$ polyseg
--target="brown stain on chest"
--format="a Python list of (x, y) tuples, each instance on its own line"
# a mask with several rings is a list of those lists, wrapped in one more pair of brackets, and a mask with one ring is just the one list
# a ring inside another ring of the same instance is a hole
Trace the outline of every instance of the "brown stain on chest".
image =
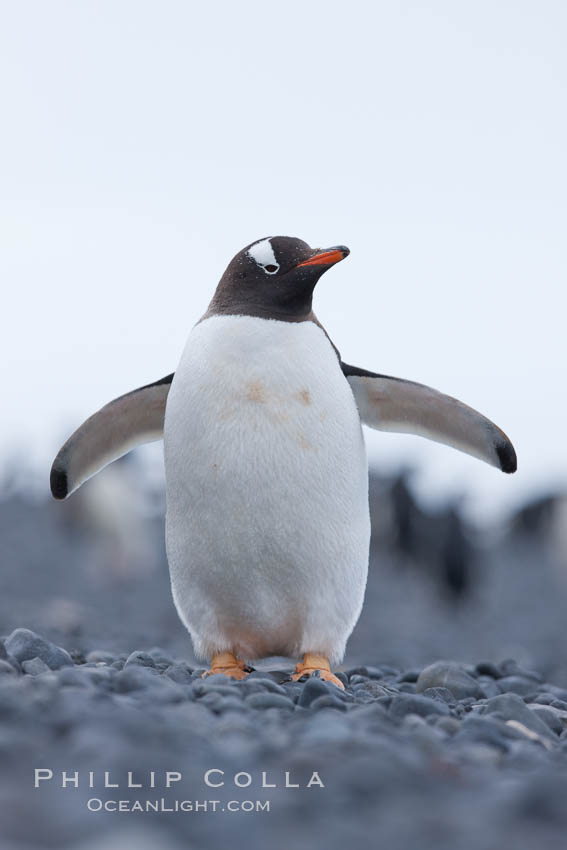
[(295, 398), (304, 406), (308, 406), (312, 404), (312, 399), (310, 391), (307, 389), (303, 389), (295, 394)]
[(256, 380), (248, 383), (246, 389), (246, 396), (247, 400), (257, 403), (265, 403), (267, 400), (267, 394), (265, 384), (260, 380)]

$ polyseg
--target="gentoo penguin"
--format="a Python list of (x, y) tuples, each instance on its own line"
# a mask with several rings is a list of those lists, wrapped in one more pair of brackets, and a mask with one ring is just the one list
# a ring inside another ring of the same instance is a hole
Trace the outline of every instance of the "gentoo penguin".
[(421, 435), (467, 452), (507, 472), (516, 471), (516, 454), (508, 437), (489, 420), (457, 400), (418, 383), (385, 376), (346, 364), (311, 308), (314, 288), (322, 274), (350, 254), (345, 246), (316, 250), (300, 239), (279, 236), (254, 241), (234, 257), (221, 278), (208, 309), (191, 332), (176, 373), (119, 397), (89, 418), (66, 442), (51, 467), (51, 489), (55, 498), (64, 499), (101, 468), (141, 443), (164, 437), (167, 506), (166, 542), (173, 596), (179, 615), (191, 634), (196, 657), (210, 661), (209, 673), (222, 673), (240, 680), (249, 672), (248, 662), (271, 655), (300, 657), (293, 679), (314, 673), (342, 688), (330, 666), (339, 663), (361, 610), (367, 575), (370, 533), (367, 463), (361, 423), (373, 428)]

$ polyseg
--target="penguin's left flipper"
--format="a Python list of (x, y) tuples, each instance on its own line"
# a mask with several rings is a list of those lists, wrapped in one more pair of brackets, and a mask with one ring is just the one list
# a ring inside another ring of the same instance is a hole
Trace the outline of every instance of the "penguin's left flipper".
[(173, 377), (172, 375), (116, 398), (86, 420), (69, 438), (56, 456), (51, 469), (50, 483), (52, 495), (57, 499), (64, 499), (104, 467), (125, 454), (138, 445), (162, 439), (166, 402)]
[(376, 430), (414, 434), (455, 448), (480, 459), (508, 473), (514, 473), (517, 468), (516, 452), (507, 435), (486, 417), (459, 401), (422, 384), (373, 373), (341, 362), (342, 370), (352, 389), (362, 423)]

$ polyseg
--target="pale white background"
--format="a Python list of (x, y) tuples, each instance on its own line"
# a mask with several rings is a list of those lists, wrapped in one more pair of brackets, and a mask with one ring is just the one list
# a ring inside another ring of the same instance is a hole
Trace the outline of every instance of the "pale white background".
[(473, 511), (488, 514), (567, 478), (565, 374), (567, 183), (567, 5), (563, 2), (286, 2), (230, 2), (5, 0), (0, 5), (0, 268), (2, 299), (2, 457), (17, 448), (47, 471), (61, 438), (107, 399), (173, 371), (190, 327), (202, 313), (229, 258), (248, 242), (271, 234), (297, 235), (316, 247), (347, 243), (352, 256), (323, 278), (316, 294), (316, 310), (348, 362), (421, 381), (457, 396), (486, 413), (507, 431), (518, 449), (520, 472), (511, 478), (456, 452), (414, 438), (368, 434), (369, 454), (385, 470), (410, 461), (422, 464), (420, 491), (433, 501), (464, 492)]

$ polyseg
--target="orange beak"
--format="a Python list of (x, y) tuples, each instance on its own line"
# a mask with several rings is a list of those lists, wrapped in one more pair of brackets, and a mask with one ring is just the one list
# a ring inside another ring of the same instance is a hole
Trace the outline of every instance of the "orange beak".
[(330, 249), (316, 254), (312, 257), (298, 264), (296, 268), (321, 265), (332, 265), (344, 259), (350, 253), (348, 248), (341, 246), (339, 247)]

